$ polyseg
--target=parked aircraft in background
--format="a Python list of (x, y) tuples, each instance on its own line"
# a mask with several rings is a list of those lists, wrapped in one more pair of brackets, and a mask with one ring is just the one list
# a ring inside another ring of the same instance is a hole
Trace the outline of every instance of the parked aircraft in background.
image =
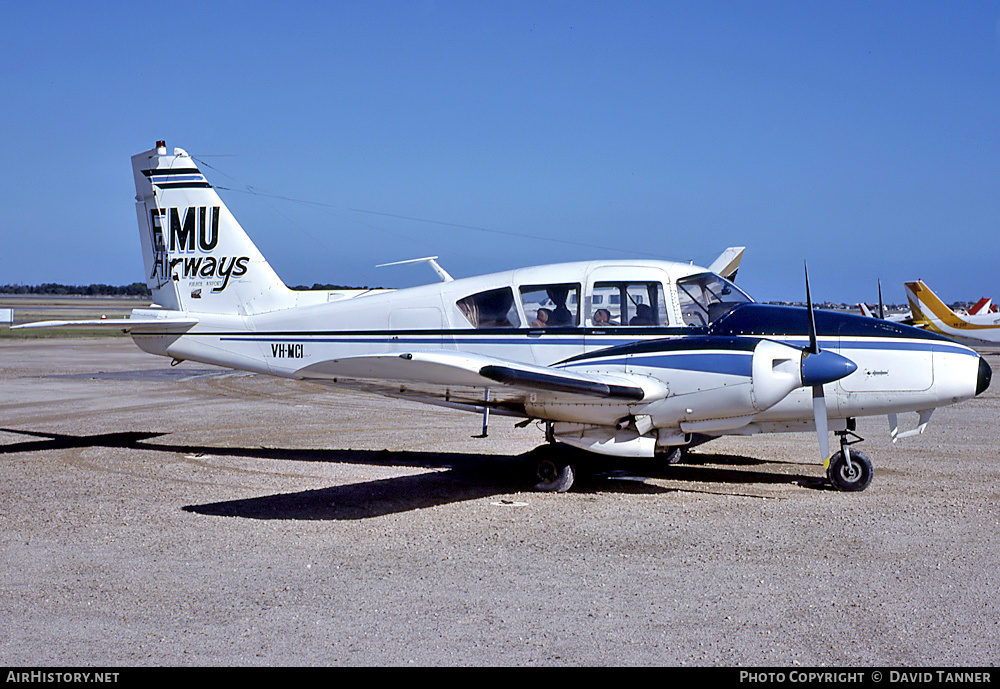
[(862, 316), (873, 318), (881, 318), (888, 321), (900, 323), (908, 325), (919, 325), (912, 321), (911, 313), (887, 313), (884, 309), (880, 309), (881, 316), (873, 312), (871, 308), (866, 303), (862, 302), (856, 305)]
[(731, 281), (735, 281), (742, 257), (745, 251), (745, 247), (732, 247), (725, 250), (708, 268), (709, 271), (717, 274)]
[(983, 297), (978, 300), (975, 305), (968, 310), (968, 315), (979, 315), (994, 314), (998, 312), (998, 308), (997, 305), (993, 304), (990, 298)]
[(862, 302), (856, 305), (863, 316), (868, 317), (876, 317), (882, 319), (909, 325), (917, 325), (913, 322), (910, 314), (887, 314), (883, 302), (880, 280), (878, 282), (878, 311), (877, 316), (866, 303)]
[[(128, 329), (139, 348), (180, 362), (188, 360), (422, 401), (482, 413), (485, 427), (490, 412), (539, 423), (549, 443), (535, 455), (539, 489), (563, 491), (571, 487), (581, 450), (617, 457), (659, 457), (672, 464), (686, 448), (723, 436), (814, 430), (831, 484), (842, 490), (863, 490), (872, 478), (872, 462), (856, 448), (855, 417), (887, 414), (895, 437), (922, 432), (934, 408), (971, 398), (988, 387), (992, 370), (976, 352), (935, 334), (881, 320), (813, 309), (806, 275), (807, 308), (759, 305), (725, 276), (735, 276), (743, 249), (726, 250), (710, 269), (671, 261), (601, 260), (545, 265), (459, 279), (439, 270), (442, 282), (398, 290), (292, 291), (282, 283), (185, 150), (156, 147), (132, 157), (137, 214), (147, 279), (155, 303), (120, 320), (75, 323)], [(896, 414), (917, 411), (919, 426), (911, 432), (897, 434)], [(830, 456), (829, 432), (839, 436), (841, 450)]]
[(923, 326), (929, 330), (968, 344), (1000, 343), (1000, 313), (990, 311), (977, 313), (973, 315), (959, 315), (951, 309), (929, 288), (921, 280), (905, 283), (905, 288), (915, 323), (918, 319)]

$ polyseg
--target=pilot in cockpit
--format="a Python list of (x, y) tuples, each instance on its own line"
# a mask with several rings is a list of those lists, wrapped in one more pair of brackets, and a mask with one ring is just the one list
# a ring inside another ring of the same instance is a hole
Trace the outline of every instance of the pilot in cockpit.
[(654, 315), (651, 307), (645, 304), (638, 304), (636, 307), (636, 316), (629, 321), (629, 325), (634, 326), (648, 326), (655, 325)]

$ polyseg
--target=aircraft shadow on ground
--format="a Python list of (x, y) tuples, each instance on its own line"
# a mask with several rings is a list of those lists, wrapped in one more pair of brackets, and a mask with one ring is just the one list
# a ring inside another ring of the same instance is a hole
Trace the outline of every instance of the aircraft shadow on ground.
[[(530, 455), (486, 455), (467, 453), (279, 448), (223, 447), (156, 442), (168, 433), (133, 431), (82, 436), (0, 428), (5, 432), (30, 436), (37, 439), (0, 445), (0, 454), (92, 447), (103, 447), (225, 457), (436, 469), (430, 472), (319, 489), (182, 507), (185, 511), (206, 515), (275, 520), (354, 520), (421, 509), (444, 504), (498, 496), (532, 489), (533, 465)], [(643, 482), (642, 477), (665, 478), (682, 482), (730, 485), (797, 483), (806, 488), (824, 488), (824, 482), (810, 476), (782, 474), (736, 468), (768, 463), (762, 460), (732, 455), (692, 453), (688, 462), (659, 469), (647, 460), (608, 460), (589, 458), (581, 467), (573, 492), (595, 493), (663, 494), (681, 490)]]

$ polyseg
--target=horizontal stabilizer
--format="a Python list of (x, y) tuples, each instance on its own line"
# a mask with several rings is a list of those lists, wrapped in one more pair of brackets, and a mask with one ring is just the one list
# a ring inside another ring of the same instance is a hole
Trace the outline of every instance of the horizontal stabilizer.
[(72, 321), (66, 321), (54, 320), (29, 323), (12, 326), (10, 329), (59, 328), (103, 328), (129, 330), (139, 327), (145, 332), (160, 331), (183, 331), (197, 324), (198, 320), (193, 318), (173, 319), (149, 319), (118, 318), (114, 319), (99, 319)]

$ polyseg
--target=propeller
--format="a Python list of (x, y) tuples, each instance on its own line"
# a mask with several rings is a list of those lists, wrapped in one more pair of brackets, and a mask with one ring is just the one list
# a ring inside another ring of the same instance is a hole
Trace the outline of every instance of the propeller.
[(848, 375), (857, 369), (857, 365), (852, 361), (834, 352), (820, 350), (808, 274), (808, 268), (805, 264), (806, 298), (807, 302), (809, 329), (809, 345), (803, 352), (800, 367), (802, 385), (811, 387), (814, 419), (822, 457), (824, 464), (830, 457), (828, 416), (824, 390), (824, 384), (838, 380)]

